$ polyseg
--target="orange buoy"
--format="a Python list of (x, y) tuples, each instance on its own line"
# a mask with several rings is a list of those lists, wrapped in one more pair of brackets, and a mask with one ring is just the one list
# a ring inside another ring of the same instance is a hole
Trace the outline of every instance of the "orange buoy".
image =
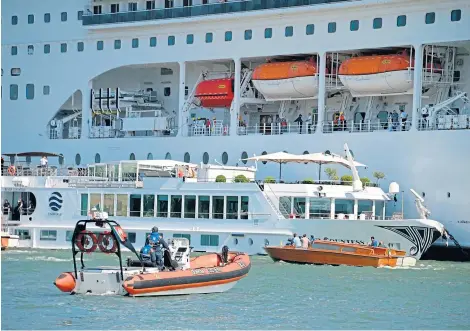
[(55, 281), (54, 284), (57, 288), (63, 292), (71, 292), (74, 290), (76, 283), (74, 276), (69, 272), (64, 272), (59, 275)]

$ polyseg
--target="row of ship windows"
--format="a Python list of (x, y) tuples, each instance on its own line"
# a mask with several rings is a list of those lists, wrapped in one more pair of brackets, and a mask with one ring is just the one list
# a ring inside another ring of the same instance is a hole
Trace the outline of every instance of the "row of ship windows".
[[(433, 11), (425, 14), (425, 24), (434, 24), (436, 19), (436, 15)], [(461, 20), (461, 9), (451, 10), (451, 21), (456, 22)], [(407, 23), (407, 15), (399, 15), (396, 23), (398, 27), (404, 27)], [(294, 37), (294, 26), (286, 26), (284, 30), (285, 37)], [(350, 23), (350, 31), (359, 31), (360, 20), (352, 20)], [(315, 31), (315, 24), (308, 24), (305, 28), (305, 35), (313, 35)], [(373, 18), (373, 29), (382, 29), (382, 18)], [(335, 33), (337, 30), (337, 22), (328, 22), (328, 33)], [(273, 28), (265, 28), (264, 33), (264, 39), (270, 39), (273, 37)], [(253, 32), (250, 28), (244, 31), (244, 40), (253, 40)], [(211, 31), (205, 34), (205, 43), (212, 43), (214, 39), (214, 35)], [(194, 44), (195, 39), (193, 34), (186, 34), (186, 44)], [(167, 38), (168, 47), (176, 44), (176, 37), (172, 35)], [(149, 47), (157, 47), (157, 37), (149, 37)], [(232, 31), (225, 31), (224, 41), (228, 42), (232, 41)], [(133, 38), (131, 41), (131, 48), (139, 48), (139, 38)], [(104, 41), (100, 40), (96, 42), (96, 49), (100, 51), (104, 50)], [(68, 43), (60, 43), (60, 53), (66, 53), (68, 49)], [(77, 52), (84, 52), (84, 42), (77, 42)], [(114, 49), (121, 49), (122, 44), (121, 40), (114, 40)], [(51, 51), (51, 47), (50, 44), (44, 44), (44, 53), (48, 55)], [(11, 55), (18, 55), (18, 50), (17, 46), (11, 46)], [(28, 54), (30, 55), (34, 54), (34, 45), (28, 45)]]
[(87, 216), (89, 208), (102, 206), (103, 211), (107, 212), (109, 216), (124, 217), (155, 217), (174, 218), (227, 219), (248, 219), (249, 203), (249, 196), (231, 196), (187, 195), (121, 194), (111, 194), (91, 193), (89, 194), (81, 194), (81, 216)]
[[(34, 84), (26, 84), (26, 99), (29, 100), (33, 100), (35, 96), (35, 88)], [(16, 84), (10, 84), (10, 100), (18, 100), (19, 90), (18, 85)], [(50, 93), (50, 86), (44, 84), (43, 89), (43, 95), (49, 95)]]
[[(219, 246), (219, 235), (200, 234), (200, 246)], [(57, 241), (58, 235), (57, 230), (40, 230), (40, 241)], [(20, 240), (31, 240), (31, 235), (29, 230), (20, 229), (16, 229), (14, 234), (18, 235)], [(176, 233), (171, 236), (174, 238), (187, 238), (191, 242), (191, 234)], [(132, 244), (135, 244), (137, 237), (135, 232), (126, 232), (129, 239)], [(73, 230), (66, 230), (65, 237), (66, 241), (71, 242), (73, 235)], [(142, 240), (143, 243), (147, 237), (150, 233), (146, 233)], [(253, 239), (249, 239), (248, 241), (251, 246), (253, 243)], [(235, 238), (234, 243), (238, 245), (238, 239)], [(163, 233), (161, 233), (161, 234), (163, 238)]]
[[(248, 155), (246, 151), (242, 151), (240, 160), (244, 164), (248, 163), (247, 162)], [(228, 152), (223, 152), (221, 156), (222, 162), (225, 166), (228, 162)], [(209, 155), (206, 151), (203, 154), (203, 163), (208, 165), (209, 161)], [(183, 160), (187, 163), (191, 163), (191, 157), (189, 153), (185, 152)], [(78, 152), (75, 157), (75, 163), (77, 166), (81, 165), (81, 156)], [(101, 157), (99, 153), (95, 153), (95, 163), (101, 163)], [(165, 159), (172, 160), (172, 156), (170, 152), (166, 152)], [(147, 153), (147, 160), (153, 160), (154, 158), (152, 153)], [(129, 160), (136, 160), (136, 157), (134, 153), (129, 154)], [(63, 166), (63, 157), (59, 158), (59, 163)], [(260, 155), (267, 155), (267, 151), (263, 151)], [(310, 154), (307, 150), (302, 154)], [(263, 165), (267, 163), (266, 161), (262, 161)], [(288, 151), (283, 151), (286, 152)]]
[[(68, 18), (68, 13), (66, 12), (61, 12), (60, 17), (60, 21), (62, 22), (66, 22)], [(35, 18), (34, 14), (29, 14), (27, 18), (27, 23), (30, 24), (34, 24), (35, 22)], [(50, 23), (51, 21), (51, 14), (49, 13), (45, 13), (44, 16), (44, 23)], [(18, 25), (19, 21), (18, 16), (14, 15), (11, 19), (11, 24), (14, 25)], [(77, 14), (77, 18), (78, 20), (82, 20), (83, 12), (84, 11), (78, 11)]]

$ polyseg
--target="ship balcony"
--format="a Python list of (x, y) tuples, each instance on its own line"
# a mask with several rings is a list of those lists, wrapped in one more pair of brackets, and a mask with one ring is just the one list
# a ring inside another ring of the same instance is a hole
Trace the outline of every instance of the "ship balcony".
[(82, 24), (85, 26), (93, 26), (109, 24), (118, 24), (161, 20), (180, 19), (213, 15), (248, 12), (264, 10), (318, 5), (325, 4), (343, 2), (360, 1), (358, 0), (262, 0), (236, 1), (218, 0), (221, 2), (201, 5), (143, 10), (128, 11), (126, 12), (122, 11), (114, 13), (106, 13), (94, 14), (93, 5), (85, 11), (83, 15)]

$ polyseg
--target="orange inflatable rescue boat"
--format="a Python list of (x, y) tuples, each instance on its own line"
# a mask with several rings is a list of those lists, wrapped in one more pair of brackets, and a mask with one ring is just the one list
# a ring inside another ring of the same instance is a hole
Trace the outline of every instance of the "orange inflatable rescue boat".
[[(234, 252), (229, 252), (228, 247), (224, 246), (221, 254), (213, 253), (190, 258), (191, 249), (187, 238), (173, 238), (168, 241), (169, 249), (164, 251), (164, 269), (155, 267), (142, 260), (120, 226), (114, 221), (103, 219), (78, 221), (75, 228), (72, 239), (73, 244), (72, 248), (74, 271), (61, 273), (53, 284), (63, 292), (74, 294), (112, 294), (128, 296), (154, 296), (225, 292), (233, 287), (239, 280), (247, 275), (251, 267), (250, 257), (244, 253)], [(107, 267), (89, 268), (85, 267), (83, 260), (84, 253), (92, 253), (98, 249), (104, 253), (117, 255), (119, 262), (119, 267)], [(127, 248), (137, 256), (136, 260), (128, 259), (124, 266), (121, 254), (121, 244)], [(80, 254), (81, 268), (77, 267), (76, 254)], [(94, 224), (97, 228), (97, 232), (88, 231)], [(101, 231), (108, 226), (111, 231)]]

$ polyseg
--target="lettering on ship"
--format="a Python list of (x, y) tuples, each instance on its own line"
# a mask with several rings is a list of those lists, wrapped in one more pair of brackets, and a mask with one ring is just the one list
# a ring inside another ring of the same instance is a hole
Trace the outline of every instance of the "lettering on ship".
[(352, 240), (338, 239), (334, 239), (326, 237), (324, 237), (323, 240), (327, 240), (337, 242), (344, 243), (355, 244), (366, 245), (366, 242), (365, 242), (361, 240)]

